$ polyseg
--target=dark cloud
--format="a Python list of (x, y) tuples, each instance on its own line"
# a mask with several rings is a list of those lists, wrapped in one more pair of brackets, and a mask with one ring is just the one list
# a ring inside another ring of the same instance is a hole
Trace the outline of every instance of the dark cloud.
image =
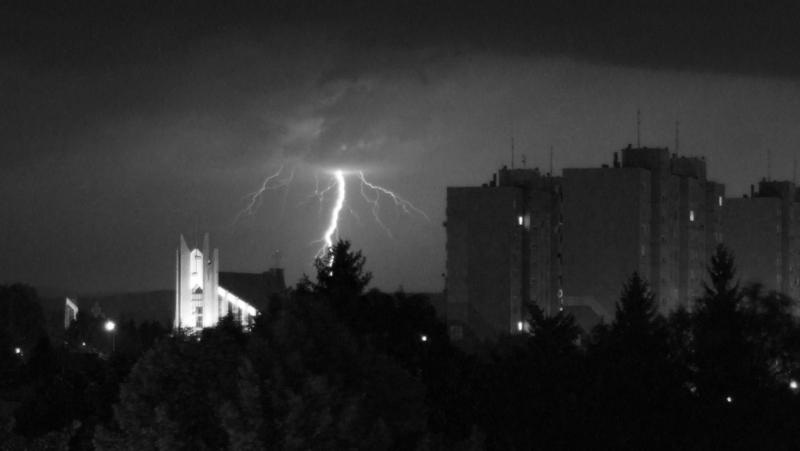
[[(283, 248), (290, 284), (309, 266), (330, 205), (312, 198), (316, 175), (322, 187), (329, 182), (320, 168), (366, 168), (368, 180), (393, 189), (428, 213), (432, 221), (384, 207), (380, 211), (394, 238), (371, 222), (371, 205), (363, 202), (355, 178), (340, 232), (365, 251), (381, 288), (440, 289), (444, 260), (444, 187), (481, 184), (507, 159), (512, 128), (518, 154), (526, 154), (529, 166), (549, 167), (549, 146), (555, 146), (555, 168), (600, 165), (615, 150), (636, 139), (636, 109), (643, 110), (643, 145), (672, 145), (675, 120), (681, 120), (682, 152), (707, 155), (711, 174), (731, 184), (731, 193), (752, 183), (752, 168), (764, 163), (756, 154), (771, 145), (775, 161), (790, 160), (800, 114), (797, 102), (797, 5), (732, 2), (672, 2), (666, 6), (649, 2), (543, 1), (496, 2), (306, 1), (260, 2), (257, 6), (205, 1), (189, 2), (20, 2), (0, 14), (0, 139), (2, 143), (0, 202), (8, 213), (0, 218), (0, 253), (14, 257), (0, 261), (0, 273), (11, 279), (86, 289), (159, 288), (171, 286), (172, 252), (178, 233), (193, 233), (195, 220), (220, 247), (226, 269), (263, 270), (275, 248)], [(290, 190), (273, 189), (260, 199), (258, 212), (238, 218), (251, 192), (282, 167), (297, 178)]]
[[(800, 45), (800, 5), (795, 2), (701, 1), (644, 2), (631, 0), (597, 2), (589, 0), (501, 1), (375, 1), (357, 0), (329, 1), (283, 1), (267, 2), (224, 2), (206, 1), (184, 2), (20, 2), (23, 6), (11, 7), (1, 20), (0, 50), (37, 67), (115, 67), (163, 61), (192, 49), (194, 41), (241, 31), (256, 40), (282, 29), (361, 49), (423, 50), (433, 48), (445, 53), (478, 52), (567, 57), (624, 65), (774, 76), (794, 76), (800, 73), (800, 63), (795, 55)], [(385, 66), (389, 61), (365, 61), (356, 55), (341, 61), (349, 67)]]

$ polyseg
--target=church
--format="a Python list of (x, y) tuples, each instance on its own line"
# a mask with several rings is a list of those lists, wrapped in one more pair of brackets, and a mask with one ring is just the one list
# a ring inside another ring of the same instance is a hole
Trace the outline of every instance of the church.
[(262, 273), (220, 272), (218, 249), (210, 250), (209, 235), (205, 233), (202, 248), (190, 249), (181, 234), (180, 246), (176, 253), (175, 320), (174, 327), (180, 329), (188, 329), (193, 332), (198, 332), (205, 328), (215, 326), (219, 320), (229, 313), (243, 326), (247, 327), (252, 325), (257, 312), (266, 310), (271, 295), (284, 293), (285, 287), (283, 269), (276, 267)]

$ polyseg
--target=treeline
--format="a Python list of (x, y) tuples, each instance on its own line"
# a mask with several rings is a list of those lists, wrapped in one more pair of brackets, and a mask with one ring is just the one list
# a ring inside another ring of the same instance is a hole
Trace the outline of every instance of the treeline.
[(92, 314), (88, 309), (81, 310), (66, 332), (56, 335), (49, 331), (36, 290), (24, 284), (0, 286), (0, 410), (0, 450), (56, 450), (61, 449), (94, 450), (93, 441), (96, 425), (109, 423), (113, 417), (112, 406), (119, 400), (119, 386), (130, 373), (134, 363), (162, 337), (171, 331), (156, 322), (147, 322), (137, 325), (132, 322), (117, 323), (113, 332), (105, 329), (106, 317)]
[[(304, 278), (288, 296), (271, 298), (268, 312), (258, 316), (252, 328), (244, 331), (230, 316), (198, 336), (179, 331), (156, 341), (133, 365), (119, 349), (84, 385), (66, 378), (65, 369), (45, 368), (48, 358), (26, 364), (32, 374), (60, 376), (47, 383), (55, 393), (81, 393), (97, 407), (89, 413), (69, 411), (35, 431), (19, 425), (36, 423), (27, 404), (17, 410), (15, 429), (8, 431), (12, 447), (48, 436), (65, 449), (254, 450), (267, 449), (359, 449), (414, 450), (797, 449), (800, 445), (800, 407), (797, 382), (800, 378), (800, 331), (792, 299), (754, 287), (738, 287), (733, 257), (721, 246), (709, 264), (709, 285), (692, 306), (662, 317), (646, 282), (635, 272), (623, 286), (613, 322), (599, 325), (586, 337), (569, 314), (545, 315), (536, 305), (529, 306), (528, 331), (503, 337), (468, 355), (450, 344), (445, 328), (424, 296), (366, 291), (372, 275), (364, 270), (365, 258), (342, 240), (316, 266), (316, 280)], [(142, 341), (130, 356), (151, 345)]]

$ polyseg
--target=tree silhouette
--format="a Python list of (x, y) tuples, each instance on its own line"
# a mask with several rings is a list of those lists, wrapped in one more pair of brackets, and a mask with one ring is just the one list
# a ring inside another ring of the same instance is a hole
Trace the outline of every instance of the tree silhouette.
[(643, 338), (653, 332), (659, 319), (658, 310), (654, 295), (650, 291), (648, 283), (639, 276), (638, 272), (634, 272), (627, 284), (625, 284), (619, 300), (615, 303), (616, 311), (612, 326), (613, 333), (619, 336), (631, 337), (628, 341), (632, 343), (639, 338)]
[(693, 339), (694, 360), (697, 370), (697, 389), (701, 395), (709, 396), (718, 401), (726, 400), (730, 397), (740, 398), (751, 384), (748, 380), (751, 375), (749, 370), (751, 349), (745, 334), (745, 318), (740, 309), (742, 296), (734, 279), (736, 272), (733, 256), (721, 243), (716, 250), (707, 269), (712, 285), (704, 283), (705, 295), (697, 299), (694, 316)]
[(317, 281), (314, 289), (319, 293), (336, 298), (357, 296), (362, 294), (372, 278), (372, 273), (363, 271), (366, 260), (360, 251), (350, 252), (351, 243), (346, 240), (340, 240), (335, 244), (327, 249), (325, 256), (315, 260), (315, 268), (317, 272)]
[(600, 325), (593, 330), (593, 340), (588, 349), (587, 361), (590, 385), (587, 394), (587, 407), (592, 421), (590, 425), (595, 434), (603, 437), (606, 444), (610, 449), (647, 449), (659, 446), (666, 441), (677, 441), (676, 437), (681, 433), (679, 413), (685, 405), (684, 380), (679, 377), (681, 373), (672, 355), (666, 321), (658, 312), (654, 294), (649, 290), (649, 284), (635, 271), (623, 288), (616, 306), (615, 318), (610, 325)]
[(346, 240), (340, 240), (330, 247), (323, 258), (315, 260), (316, 282), (313, 286), (314, 292), (331, 302), (337, 315), (349, 325), (354, 326), (358, 321), (358, 297), (362, 294), (372, 278), (372, 273), (364, 271), (366, 259), (360, 251), (350, 252), (351, 243)]
[[(39, 301), (37, 292), (34, 288), (24, 284), (0, 285), (0, 332), (5, 331), (10, 342), (11, 349), (19, 347), (24, 353), (30, 350), (37, 342), (40, 336), (45, 333), (45, 319)], [(4, 350), (0, 354), (8, 351)]]

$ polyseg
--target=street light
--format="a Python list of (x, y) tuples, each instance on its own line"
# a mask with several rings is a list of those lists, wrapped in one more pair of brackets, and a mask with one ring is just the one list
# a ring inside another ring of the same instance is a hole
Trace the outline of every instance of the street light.
[(110, 332), (111, 332), (112, 336), (112, 352), (115, 352), (115, 324), (114, 322), (109, 320), (105, 324), (105, 329)]

